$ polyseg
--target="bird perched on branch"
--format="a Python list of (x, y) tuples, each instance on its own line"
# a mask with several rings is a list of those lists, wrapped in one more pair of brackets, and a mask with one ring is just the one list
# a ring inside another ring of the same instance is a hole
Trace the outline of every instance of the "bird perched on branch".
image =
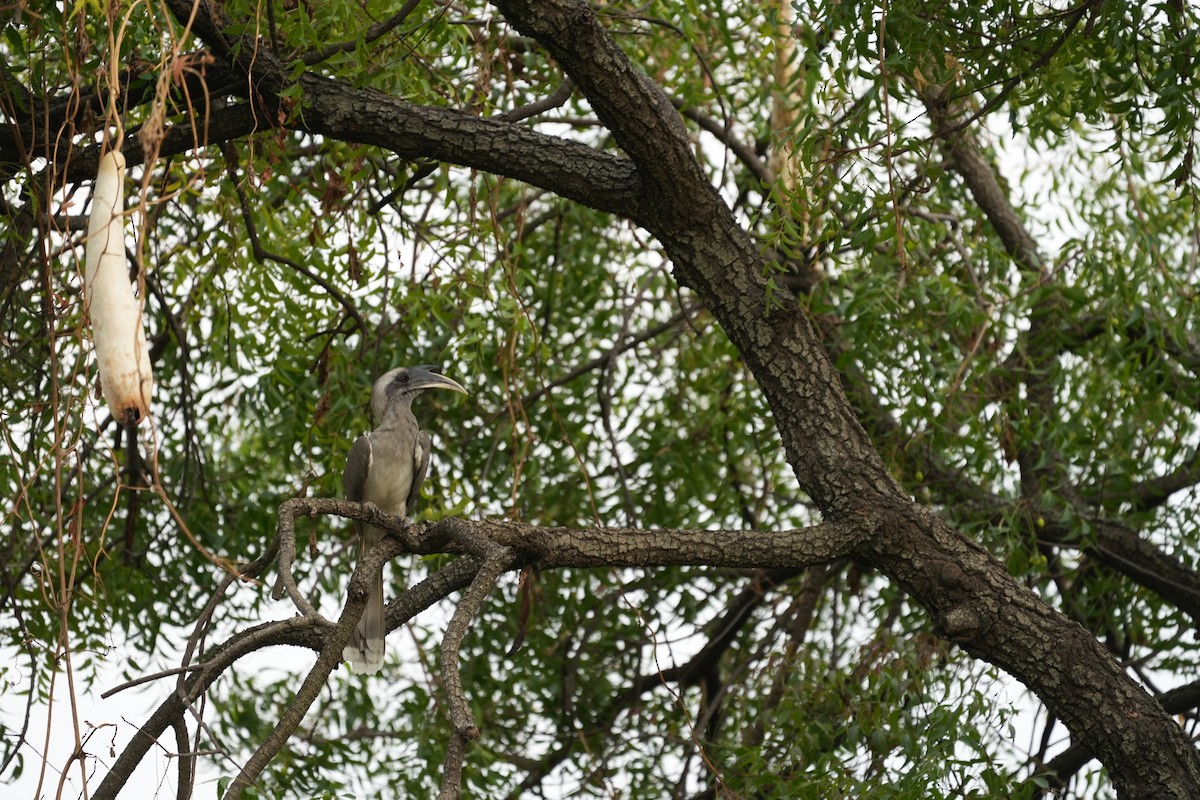
[[(411, 408), (412, 400), (424, 390), (438, 388), (467, 393), (461, 385), (441, 373), (436, 365), (394, 368), (376, 380), (371, 391), (371, 413), (377, 425), (375, 430), (358, 438), (350, 450), (343, 476), (344, 491), (347, 499), (358, 502), (370, 502), (389, 514), (405, 517), (412, 513), (428, 468), (430, 455), (430, 436), (420, 430)], [(382, 573), (376, 577), (367, 606), (349, 643), (342, 655), (357, 672), (375, 673), (383, 666), (385, 632)], [(386, 531), (375, 526), (355, 522), (360, 537), (359, 558), (383, 539)]]

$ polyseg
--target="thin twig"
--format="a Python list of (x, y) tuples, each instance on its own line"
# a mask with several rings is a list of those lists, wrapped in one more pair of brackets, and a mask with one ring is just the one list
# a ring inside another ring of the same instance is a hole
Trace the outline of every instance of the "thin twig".
[(695, 107), (687, 104), (681, 97), (671, 97), (672, 103), (683, 116), (693, 121), (701, 128), (714, 136), (731, 151), (738, 160), (742, 161), (763, 184), (770, 186), (775, 185), (776, 177), (768, 165), (762, 160), (751, 146), (734, 135), (726, 125)]
[(292, 259), (267, 250), (262, 246), (253, 217), (248, 198), (238, 180), (236, 158), (231, 144), (226, 143), (222, 148), (230, 181), (238, 197), (240, 210), (250, 243), (253, 257), (260, 263), (271, 261), (284, 265), (299, 273), (324, 289), (354, 320), (360, 332), (365, 335), (369, 329), (354, 303), (344, 294), (321, 276)]
[(550, 95), (537, 101), (508, 111), (496, 116), (496, 119), (508, 122), (516, 122), (545, 112), (562, 106), (570, 99), (575, 87), (575, 82), (568, 76)]
[(663, 322), (649, 328), (642, 333), (628, 339), (597, 357), (578, 366), (562, 376), (553, 380), (521, 398), (520, 402), (523, 406), (531, 404), (554, 389), (564, 385), (594, 370), (604, 367), (611, 359), (648, 341), (673, 328), (686, 319), (689, 314), (703, 307), (702, 303), (696, 303), (687, 306)]
[(299, 60), (307, 66), (311, 66), (340, 53), (352, 51), (361, 44), (369, 44), (382, 37), (401, 24), (419, 4), (421, 0), (409, 0), (394, 16), (370, 26), (360, 37), (329, 45), (317, 51), (311, 51), (300, 56)]
[(386, 194), (375, 202), (368, 206), (366, 213), (372, 216), (379, 213), (383, 208), (389, 205), (397, 198), (421, 180), (430, 175), (438, 169), (440, 162), (427, 159), (419, 159), (414, 162), (417, 168), (411, 176), (400, 186)]
[(124, 682), (103, 692), (99, 697), (106, 699), (122, 691), (164, 678), (176, 675), (185, 675), (204, 669), (204, 664), (177, 667), (159, 671)]
[[(8, 766), (22, 748), (24, 744), (29, 728), (32, 707), (38, 692), (28, 691), (23, 722), (20, 731), (15, 737), (8, 736), (4, 738), (12, 738), (12, 744), (11, 749), (7, 750), (3, 759), (0, 763), (0, 774), (4, 774)], [(31, 662), (29, 677), (30, 686), (38, 686), (38, 662), (31, 638), (26, 637), (23, 648), (28, 652)], [(21, 630), (25, 631), (25, 623), (19, 605), (16, 609), (16, 617)]]

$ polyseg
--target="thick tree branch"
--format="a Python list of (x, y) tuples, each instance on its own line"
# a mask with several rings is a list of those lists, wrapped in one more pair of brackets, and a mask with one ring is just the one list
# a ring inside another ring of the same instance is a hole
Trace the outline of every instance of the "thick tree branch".
[(1192, 618), (1193, 622), (1200, 623), (1200, 574), (1177, 557), (1171, 555), (1140, 536), (1137, 531), (1120, 524), (1105, 520), (1096, 520), (1095, 525), (1095, 541), (1087, 546), (1088, 552), (1093, 552), (1101, 562), (1138, 584), (1151, 590)]
[[(381, 92), (304, 71), (293, 81), (292, 71), (258, 40), (228, 33), (213, 19), (205, 5), (196, 12), (193, 30), (223, 61), (246, 76), (237, 92), (252, 102), (265, 128), (279, 125), (356, 143), (377, 145), (405, 158), (424, 158), (472, 167), (548, 188), (593, 208), (635, 217), (640, 200), (639, 181), (630, 161), (568, 140), (537, 133), (524, 126), (493, 119), (484, 119), (448, 109), (417, 106)], [(193, 13), (192, 0), (167, 0), (166, 4), (178, 20), (186, 21)]]
[(525, 564), (542, 570), (567, 567), (623, 567), (708, 566), (716, 568), (769, 568), (798, 569), (847, 557), (873, 533), (869, 516), (846, 522), (817, 524), (806, 528), (779, 531), (604, 528), (580, 529), (536, 526), (509, 520), (470, 520), (450, 517), (434, 523), (420, 522), (410, 524), (382, 512), (372, 505), (330, 498), (294, 498), (282, 504), (280, 516), (333, 514), (381, 527), (400, 539), (406, 550), (413, 553), (468, 552), (461, 543), (468, 537), (515, 550)]
[(1128, 494), (1135, 511), (1145, 511), (1160, 507), (1175, 493), (1192, 487), (1200, 482), (1200, 450), (1197, 450), (1186, 460), (1176, 468), (1166, 473), (1135, 484)]
[(593, 149), (581, 143), (542, 134), (518, 124), (475, 117), (452, 110), (414, 105), (370, 89), (356, 89), (341, 82), (306, 74), (299, 80), (303, 88), (296, 128), (356, 143), (377, 145), (405, 158), (427, 158), (466, 166), (525, 181), (594, 208), (627, 217), (638, 217), (641, 203), (640, 182), (631, 162)]
[[(479, 546), (509, 548), (540, 568), (568, 566), (660, 566), (696, 564), (747, 566), (772, 560), (793, 568), (831, 560), (850, 549), (866, 535), (860, 526), (824, 524), (797, 531), (644, 531), (625, 529), (547, 529), (506, 521), (472, 521), (450, 518), (437, 523), (409, 524), (370, 505), (325, 498), (293, 498), (280, 508), (281, 529), (293, 525), (295, 517), (334, 514), (386, 528), (393, 535), (361, 561), (352, 576), (348, 601), (336, 627), (311, 615), (267, 623), (239, 633), (210, 652), (175, 692), (164, 701), (113, 765), (94, 797), (104, 800), (115, 797), (151, 746), (219, 676), (242, 656), (264, 647), (280, 645), (302, 646), (330, 656), (314, 666), (304, 685), (322, 686), (340, 659), (341, 647), (366, 603), (369, 570), (380, 568), (385, 560), (405, 550), (420, 552), (479, 550)], [(389, 602), (386, 615), (389, 632), (450, 593), (467, 585), (479, 569), (479, 560), (468, 555)], [(309, 704), (297, 702), (276, 728), (280, 732), (259, 748), (262, 755), (248, 763), (228, 796), (233, 797), (253, 783), (273, 753), (302, 720)], [(515, 566), (509, 559), (503, 569)]]
[[(1095, 757), (1088, 748), (1076, 742), (1046, 763), (1034, 773), (1034, 778), (1045, 778), (1049, 780), (1051, 790), (1065, 788), (1070, 778), (1077, 773)], [(1200, 705), (1200, 681), (1194, 681), (1176, 689), (1165, 692), (1158, 699), (1164, 711), (1170, 714), (1181, 714), (1197, 709)]]
[[(28, 103), (24, 111), (8, 110), (12, 122), (0, 128), (0, 162), (8, 169), (10, 165), (27, 165), (37, 158), (45, 158), (61, 165), (71, 163), (80, 134), (92, 133), (97, 120), (103, 119), (108, 101), (108, 88), (100, 84), (85, 88), (75, 88), (63, 94), (37, 102)], [(183, 71), (171, 101), (181, 103), (188, 97), (225, 96), (237, 75), (227, 67), (220, 64), (205, 63), (203, 53), (183, 53), (178, 56), (178, 63), (194, 63), (196, 68)], [(145, 68), (121, 70), (118, 75), (121, 90), (117, 99), (118, 113), (124, 113), (151, 102), (155, 96), (155, 81), (146, 79)], [(14, 175), (10, 172), (0, 172), (0, 181), (7, 181)], [(95, 177), (95, 162), (90, 169), (90, 177)], [(137, 145), (139, 160), (142, 149)]]

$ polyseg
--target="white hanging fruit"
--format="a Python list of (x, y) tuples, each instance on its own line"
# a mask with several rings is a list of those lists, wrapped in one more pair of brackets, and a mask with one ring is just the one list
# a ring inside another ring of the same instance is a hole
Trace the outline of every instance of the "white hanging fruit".
[(149, 415), (153, 383), (148, 347), (142, 320), (142, 308), (134, 293), (126, 266), (123, 212), (124, 198), (125, 158), (121, 152), (113, 150), (104, 154), (100, 161), (95, 187), (86, 243), (85, 304), (91, 323), (103, 394), (113, 416), (123, 424), (136, 424)]

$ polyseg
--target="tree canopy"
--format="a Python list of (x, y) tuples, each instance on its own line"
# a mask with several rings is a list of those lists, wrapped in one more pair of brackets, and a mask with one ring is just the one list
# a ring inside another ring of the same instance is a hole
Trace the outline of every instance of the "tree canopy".
[[(0, 609), (3, 626), (0, 775), (44, 796), (146, 796), (131, 778), (153, 749), (171, 754), (159, 796), (952, 798), (963, 797), (1198, 798), (1200, 542), (1200, 358), (1196, 144), (1200, 106), (1200, 16), (1190, 3), (687, 2), (275, 0), (31, 3), (9, 7), (0, 46), (0, 304), (3, 310)], [(83, 287), (88, 215), (100, 157), (115, 148), (129, 164), (126, 262), (141, 305), (155, 381), (150, 418), (135, 429), (113, 419), (101, 396)], [(400, 364), (439, 364), (470, 396), (423, 395), (413, 407), (435, 450), (415, 524), (339, 499), (346, 451), (365, 429), (371, 381)], [(387, 569), (390, 661), (369, 680), (338, 665), (373, 572)], [(351, 518), (387, 526), (393, 534), (356, 564)], [(56, 763), (31, 731), (72, 740), (72, 755)], [(85, 718), (75, 703), (104, 694), (106, 718)]]

